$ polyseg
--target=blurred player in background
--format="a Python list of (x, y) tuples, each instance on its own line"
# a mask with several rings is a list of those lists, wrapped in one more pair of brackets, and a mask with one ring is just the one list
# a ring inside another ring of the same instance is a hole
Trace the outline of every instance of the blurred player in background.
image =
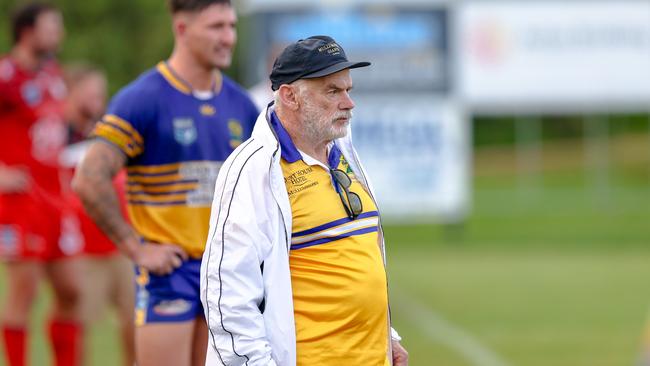
[[(108, 304), (115, 309), (118, 318), (123, 352), (124, 366), (133, 366), (135, 360), (133, 314), (134, 300), (134, 288), (132, 264), (116, 247), (85, 213), (82, 204), (76, 196), (71, 195), (71, 204), (78, 214), (85, 243), (83, 264), (84, 266), (82, 312), (84, 323), (87, 329), (102, 316)], [(102, 71), (89, 65), (81, 64), (73, 64), (65, 68), (65, 78), (68, 91), (65, 114), (68, 125), (68, 146), (62, 156), (62, 164), (74, 168), (87, 150), (91, 142), (87, 139), (95, 124), (105, 111), (105, 105), (107, 97), (107, 81)], [(126, 215), (126, 208), (124, 187), (126, 183), (126, 175), (123, 170), (113, 181), (121, 203), (122, 213)]]
[(17, 10), (12, 18), (13, 46), (8, 56), (0, 58), (0, 156), (0, 256), (5, 261), (7, 289), (2, 316), (2, 329), (6, 360), (9, 366), (27, 365), (28, 322), (39, 281), (45, 275), (53, 288), (54, 300), (48, 330), (57, 366), (80, 365), (82, 339), (82, 326), (80, 320), (80, 271), (78, 254), (83, 244), (77, 219), (66, 207), (65, 185), (60, 183), (62, 178), (58, 158), (66, 140), (66, 128), (63, 117), (64, 102), (66, 90), (60, 71), (54, 57), (64, 37), (62, 14), (50, 5), (30, 4)]
[[(183, 366), (204, 365), (208, 333), (200, 300), (200, 263), (206, 240), (216, 177), (223, 162), (235, 147), (250, 136), (258, 112), (245, 91), (220, 71), (230, 66), (236, 39), (236, 17), (234, 9), (228, 0), (170, 0), (175, 44), (172, 55), (120, 91), (111, 101), (107, 113), (98, 124), (94, 132), (97, 137), (76, 171), (74, 185), (87, 211), (99, 226), (138, 267), (136, 301), (136, 358), (139, 366)], [(131, 227), (120, 213), (119, 203), (111, 180), (126, 165), (128, 174), (126, 191)]]

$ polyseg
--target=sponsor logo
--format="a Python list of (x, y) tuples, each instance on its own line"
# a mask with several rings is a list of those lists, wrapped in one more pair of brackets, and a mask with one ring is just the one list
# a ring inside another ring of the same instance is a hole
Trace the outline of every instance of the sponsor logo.
[(190, 310), (191, 305), (188, 301), (181, 299), (177, 299), (173, 300), (163, 300), (153, 308), (154, 313), (159, 315), (168, 316), (179, 315), (184, 313)]
[(195, 142), (197, 138), (197, 130), (194, 123), (193, 119), (189, 118), (173, 118), (174, 137), (176, 141), (182, 145), (189, 145)]
[(340, 46), (333, 42), (323, 46), (319, 47), (318, 49), (319, 53), (321, 53), (325, 52), (329, 55), (337, 55), (341, 53)]
[(202, 104), (199, 109), (200, 113), (205, 116), (212, 116), (216, 114), (216, 110), (214, 106), (207, 104)]
[(313, 169), (310, 165), (309, 167), (302, 169), (297, 170), (289, 175), (284, 177), (285, 183), (286, 185), (299, 186), (304, 185), (308, 180), (308, 175), (313, 172)]
[(309, 174), (313, 173), (313, 169), (310, 165), (309, 167), (297, 170), (293, 172), (289, 175), (284, 177), (285, 183), (287, 190), (289, 196), (314, 187), (320, 183), (317, 181), (313, 181), (309, 179)]

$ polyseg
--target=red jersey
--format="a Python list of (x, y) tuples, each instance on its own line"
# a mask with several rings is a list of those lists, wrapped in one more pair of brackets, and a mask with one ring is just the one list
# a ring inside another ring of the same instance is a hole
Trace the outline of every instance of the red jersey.
[[(0, 57), (0, 162), (10, 166), (19, 166), (29, 171), (34, 186), (30, 195), (34, 198), (43, 198), (40, 196), (59, 196), (61, 192), (58, 158), (60, 152), (66, 143), (67, 131), (63, 116), (64, 100), (66, 96), (66, 90), (59, 65), (54, 61), (47, 61), (38, 71), (23, 70), (10, 56)], [(24, 200), (26, 195), (10, 195), (5, 197), (5, 203), (8, 199), (14, 203), (22, 198), (8, 196), (22, 196)]]

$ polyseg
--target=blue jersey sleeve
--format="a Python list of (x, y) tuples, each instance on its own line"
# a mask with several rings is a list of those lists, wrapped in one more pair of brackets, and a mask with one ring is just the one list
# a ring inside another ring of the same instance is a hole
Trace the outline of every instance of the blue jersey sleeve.
[(144, 132), (149, 124), (154, 123), (156, 118), (156, 93), (145, 84), (145, 80), (138, 80), (124, 88), (111, 100), (107, 112), (97, 124), (93, 133), (94, 136), (105, 140), (116, 146), (131, 159), (135, 158), (144, 152), (145, 145)]

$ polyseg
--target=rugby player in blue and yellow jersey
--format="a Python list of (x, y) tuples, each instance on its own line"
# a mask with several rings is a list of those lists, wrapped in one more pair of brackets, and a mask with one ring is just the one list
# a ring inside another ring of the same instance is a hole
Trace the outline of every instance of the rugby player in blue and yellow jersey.
[[(204, 364), (207, 338), (207, 329), (199, 296), (199, 269), (207, 234), (215, 179), (223, 162), (238, 144), (250, 136), (257, 111), (244, 90), (220, 71), (230, 65), (236, 38), (236, 14), (228, 0), (170, 0), (175, 44), (172, 55), (120, 91), (113, 99), (106, 114), (97, 125), (94, 132), (96, 138), (77, 170), (73, 185), (89, 214), (118, 247), (137, 264), (136, 321), (136, 358), (139, 366), (195, 366)], [(126, 193), (131, 226), (122, 217), (111, 179), (125, 165), (128, 173)]]

